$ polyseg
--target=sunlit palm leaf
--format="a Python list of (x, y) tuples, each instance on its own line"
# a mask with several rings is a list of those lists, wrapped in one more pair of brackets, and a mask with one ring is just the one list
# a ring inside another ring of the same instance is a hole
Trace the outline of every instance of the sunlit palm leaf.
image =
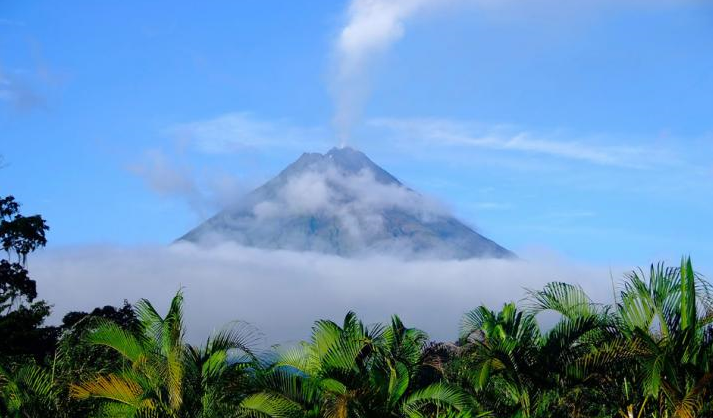
[(291, 418), (300, 416), (302, 411), (301, 406), (297, 403), (280, 395), (267, 393), (258, 393), (246, 397), (240, 404), (239, 410), (244, 416), (251, 417)]
[(118, 325), (108, 320), (100, 320), (95, 330), (88, 334), (87, 341), (92, 344), (106, 346), (118, 352), (128, 360), (132, 362), (137, 362), (146, 353), (146, 349), (142, 341), (130, 332), (122, 328)]

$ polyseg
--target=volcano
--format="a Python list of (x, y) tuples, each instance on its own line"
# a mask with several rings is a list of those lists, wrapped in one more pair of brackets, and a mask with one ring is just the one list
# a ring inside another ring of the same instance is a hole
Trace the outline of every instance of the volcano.
[(261, 248), (319, 252), (347, 257), (375, 254), (395, 254), (410, 257), (427, 257), (460, 259), (477, 258), (512, 258), (513, 253), (481, 235), (448, 213), (444, 207), (402, 184), (399, 180), (369, 159), (364, 153), (349, 147), (332, 148), (326, 154), (306, 153), (268, 182), (249, 193), (235, 205), (225, 209), (178, 239), (208, 245), (224, 241), (232, 241), (241, 245)]

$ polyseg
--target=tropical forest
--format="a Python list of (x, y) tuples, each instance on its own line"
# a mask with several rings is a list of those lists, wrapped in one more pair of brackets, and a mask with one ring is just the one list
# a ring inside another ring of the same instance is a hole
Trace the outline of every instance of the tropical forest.
[[(415, 324), (406, 324), (396, 315), (378, 324), (364, 324), (355, 312), (347, 312), (339, 322), (316, 318), (307, 340), (290, 346), (258, 347), (255, 328), (243, 322), (230, 322), (198, 344), (186, 341), (182, 291), (165, 297), (171, 299), (168, 311), (159, 313), (148, 299), (64, 315), (60, 326), (43, 325), (51, 310), (50, 302), (40, 298), (26, 265), (31, 253), (46, 244), (47, 223), (40, 215), (23, 216), (13, 196), (0, 199), (0, 238), (6, 255), (0, 269), (0, 417), (34, 417), (264, 417), (281, 418), (412, 417), (453, 418), (478, 417), (552, 417), (693, 418), (713, 415), (713, 296), (708, 282), (696, 272), (690, 258), (683, 258), (678, 266), (657, 265), (633, 270), (620, 279), (614, 304), (594, 303), (580, 286), (553, 281), (541, 289), (527, 290), (527, 298), (498, 307), (475, 306), (462, 317), (457, 341), (433, 341)], [(556, 323), (542, 327), (537, 317), (546, 312), (556, 313)]]

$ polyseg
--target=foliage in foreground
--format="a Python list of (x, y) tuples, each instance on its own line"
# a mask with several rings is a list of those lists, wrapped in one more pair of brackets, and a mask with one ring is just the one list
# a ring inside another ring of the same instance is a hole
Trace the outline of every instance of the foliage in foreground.
[[(233, 322), (196, 347), (184, 340), (183, 293), (177, 292), (164, 316), (148, 301), (67, 314), (59, 327), (43, 326), (50, 305), (38, 300), (35, 285), (24, 266), (27, 255), (45, 244), (44, 233), (48, 228), (40, 216), (23, 217), (14, 198), (0, 199), (0, 241), (8, 256), (0, 267), (0, 417), (222, 417), (329, 417), (342, 418), (411, 417), (456, 418), (491, 417), (533, 418), (558, 417), (688, 418), (713, 416), (713, 299), (708, 283), (695, 273), (690, 258), (674, 269), (660, 264), (626, 274), (613, 305), (595, 304), (580, 286), (557, 282), (529, 292), (522, 303), (507, 303), (498, 311), (482, 305), (463, 315), (459, 340), (454, 343), (432, 343), (423, 331), (408, 327), (395, 315), (388, 324), (365, 325), (350, 311), (341, 323), (321, 319), (314, 324), (309, 341), (263, 351), (258, 347), (259, 333), (246, 323)], [(553, 325), (542, 327), (538, 319), (543, 312), (556, 319)]]
[[(464, 315), (458, 343), (429, 343), (427, 335), (418, 329), (406, 327), (396, 315), (388, 325), (365, 326), (351, 311), (340, 324), (325, 320), (316, 321), (309, 341), (264, 352), (256, 351), (256, 330), (242, 323), (231, 324), (196, 348), (184, 341), (183, 297), (180, 291), (173, 299), (167, 313), (162, 317), (147, 300), (139, 301), (133, 309), (136, 322), (122, 325), (105, 318), (87, 318), (62, 334), (56, 354), (44, 364), (31, 360), (11, 363), (4, 359), (0, 374), (0, 410), (5, 417), (65, 416), (70, 409), (78, 416), (135, 417), (419, 417), (700, 417), (711, 416), (713, 335), (713, 302), (706, 283), (694, 273), (690, 260), (686, 259), (678, 269), (655, 265), (648, 272), (636, 271), (626, 277), (616, 303), (605, 307), (594, 303), (579, 286), (552, 282), (540, 290), (530, 292), (523, 304), (508, 303), (496, 312), (482, 305)], [(545, 311), (557, 313), (559, 320), (546, 330), (539, 327), (536, 316)], [(71, 353), (77, 350), (91, 355), (79, 359)], [(78, 340), (77, 325), (84, 325)]]

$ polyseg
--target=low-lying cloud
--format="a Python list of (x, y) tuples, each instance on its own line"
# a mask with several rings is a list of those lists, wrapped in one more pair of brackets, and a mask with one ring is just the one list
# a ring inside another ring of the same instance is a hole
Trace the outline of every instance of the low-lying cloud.
[(186, 317), (189, 340), (199, 343), (212, 331), (232, 320), (244, 320), (258, 327), (270, 343), (289, 342), (308, 337), (313, 321), (320, 318), (342, 319), (347, 310), (354, 310), (368, 323), (387, 321), (391, 314), (399, 314), (409, 326), (416, 326), (428, 331), (433, 339), (452, 340), (456, 338), (459, 321), (463, 313), (482, 303), (497, 309), (503, 302), (522, 299), (525, 288), (538, 288), (549, 281), (560, 280), (581, 284), (595, 300), (610, 300), (611, 284), (608, 268), (580, 265), (549, 256), (537, 255), (537, 261), (478, 259), (459, 261), (430, 260), (408, 261), (389, 256), (377, 256), (349, 259), (314, 253), (263, 250), (228, 244), (206, 249), (185, 242), (168, 247), (90, 247), (47, 250), (34, 256), (29, 269), (37, 281), (40, 295), (54, 305), (54, 322), (70, 310), (89, 310), (96, 306), (120, 304), (124, 298), (132, 302), (147, 297), (164, 313), (173, 294), (183, 286), (186, 298)]

